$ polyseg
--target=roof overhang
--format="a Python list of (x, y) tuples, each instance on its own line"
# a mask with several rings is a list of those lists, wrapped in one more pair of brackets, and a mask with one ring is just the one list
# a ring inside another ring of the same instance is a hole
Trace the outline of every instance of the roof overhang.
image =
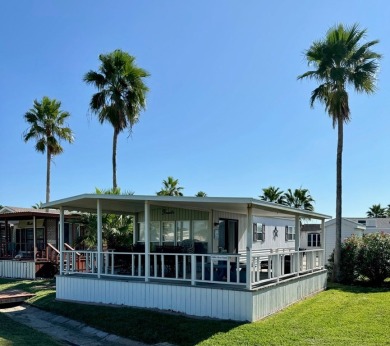
[(304, 210), (292, 208), (277, 204), (263, 201), (251, 198), (231, 197), (198, 197), (154, 196), (124, 195), (85, 194), (50, 202), (43, 205), (44, 208), (62, 208), (69, 211), (87, 212), (96, 213), (97, 207), (97, 201), (99, 200), (103, 212), (107, 213), (122, 214), (133, 214), (144, 211), (145, 206), (145, 202), (149, 202), (151, 209), (158, 207), (168, 207), (207, 211), (217, 210), (234, 213), (247, 214), (248, 207), (252, 207), (253, 215), (268, 217), (290, 217), (299, 216), (303, 218), (308, 218), (324, 220), (332, 218), (330, 216)]

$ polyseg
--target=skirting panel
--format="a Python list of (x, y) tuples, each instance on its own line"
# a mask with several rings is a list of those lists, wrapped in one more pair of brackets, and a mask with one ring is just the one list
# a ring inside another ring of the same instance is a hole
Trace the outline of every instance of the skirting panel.
[[(146, 308), (151, 308), (179, 312), (195, 316), (242, 321), (255, 321), (316, 292), (320, 291), (324, 286), (318, 287), (323, 274), (326, 280), (326, 272), (322, 274), (310, 274), (306, 280), (302, 277), (255, 291), (244, 291), (219, 288), (209, 288), (194, 286), (187, 286), (145, 282), (124, 281), (70, 276), (56, 276), (56, 298), (61, 300), (92, 303), (110, 304)], [(289, 290), (295, 290), (296, 294), (290, 294)]]
[(274, 313), (296, 302), (325, 289), (327, 281), (327, 270), (313, 273), (283, 281), (260, 289), (253, 293), (253, 308), (252, 321), (256, 321)]
[(32, 260), (28, 262), (24, 261), (1, 260), (0, 261), (0, 277), (14, 278), (29, 279), (35, 279), (35, 264)]

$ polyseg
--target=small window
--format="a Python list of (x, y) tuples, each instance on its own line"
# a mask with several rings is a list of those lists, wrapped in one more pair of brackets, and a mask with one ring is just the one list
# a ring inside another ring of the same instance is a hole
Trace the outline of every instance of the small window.
[(320, 234), (318, 233), (309, 233), (308, 236), (308, 247), (320, 247), (321, 245), (320, 238)]
[(264, 242), (265, 240), (265, 225), (261, 223), (253, 223), (253, 241), (255, 242), (260, 241)]
[(295, 240), (295, 227), (293, 226), (285, 226), (285, 239), (286, 241), (290, 241)]

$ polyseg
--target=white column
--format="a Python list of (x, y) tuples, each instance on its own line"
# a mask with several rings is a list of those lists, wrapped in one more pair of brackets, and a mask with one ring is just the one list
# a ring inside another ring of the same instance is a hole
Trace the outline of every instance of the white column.
[(64, 210), (62, 206), (60, 208), (60, 218), (59, 223), (60, 221), (59, 234), (59, 242), (60, 260), (60, 264), (59, 262), (60, 268), (60, 275), (63, 275), (64, 267), (64, 256), (63, 252), (64, 246)]
[[(296, 215), (295, 218), (295, 250), (298, 251), (299, 251), (300, 247), (300, 238), (301, 234), (300, 223), (300, 219), (299, 215)], [(300, 253), (296, 253), (295, 269), (296, 273), (299, 273), (300, 267), (301, 255)]]
[(149, 201), (145, 201), (144, 213), (145, 215), (145, 282), (149, 282), (150, 268), (150, 205)]
[(253, 215), (252, 206), (248, 204), (247, 219), (247, 236), (246, 257), (246, 287), (249, 291), (251, 288), (251, 256), (252, 252), (253, 236)]
[(102, 257), (102, 208), (100, 199), (98, 199), (97, 202), (97, 273), (99, 279), (101, 275)]
[(36, 258), (36, 254), (37, 252), (36, 245), (36, 218), (37, 217), (33, 216), (33, 257), (35, 262)]

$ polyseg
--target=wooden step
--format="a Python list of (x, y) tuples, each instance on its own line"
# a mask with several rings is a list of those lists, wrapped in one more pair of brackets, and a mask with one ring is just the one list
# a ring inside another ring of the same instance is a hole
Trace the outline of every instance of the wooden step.
[(31, 297), (35, 296), (35, 294), (19, 290), (6, 290), (4, 291), (0, 291), (0, 305), (2, 304), (19, 303), (23, 302), (27, 299)]

